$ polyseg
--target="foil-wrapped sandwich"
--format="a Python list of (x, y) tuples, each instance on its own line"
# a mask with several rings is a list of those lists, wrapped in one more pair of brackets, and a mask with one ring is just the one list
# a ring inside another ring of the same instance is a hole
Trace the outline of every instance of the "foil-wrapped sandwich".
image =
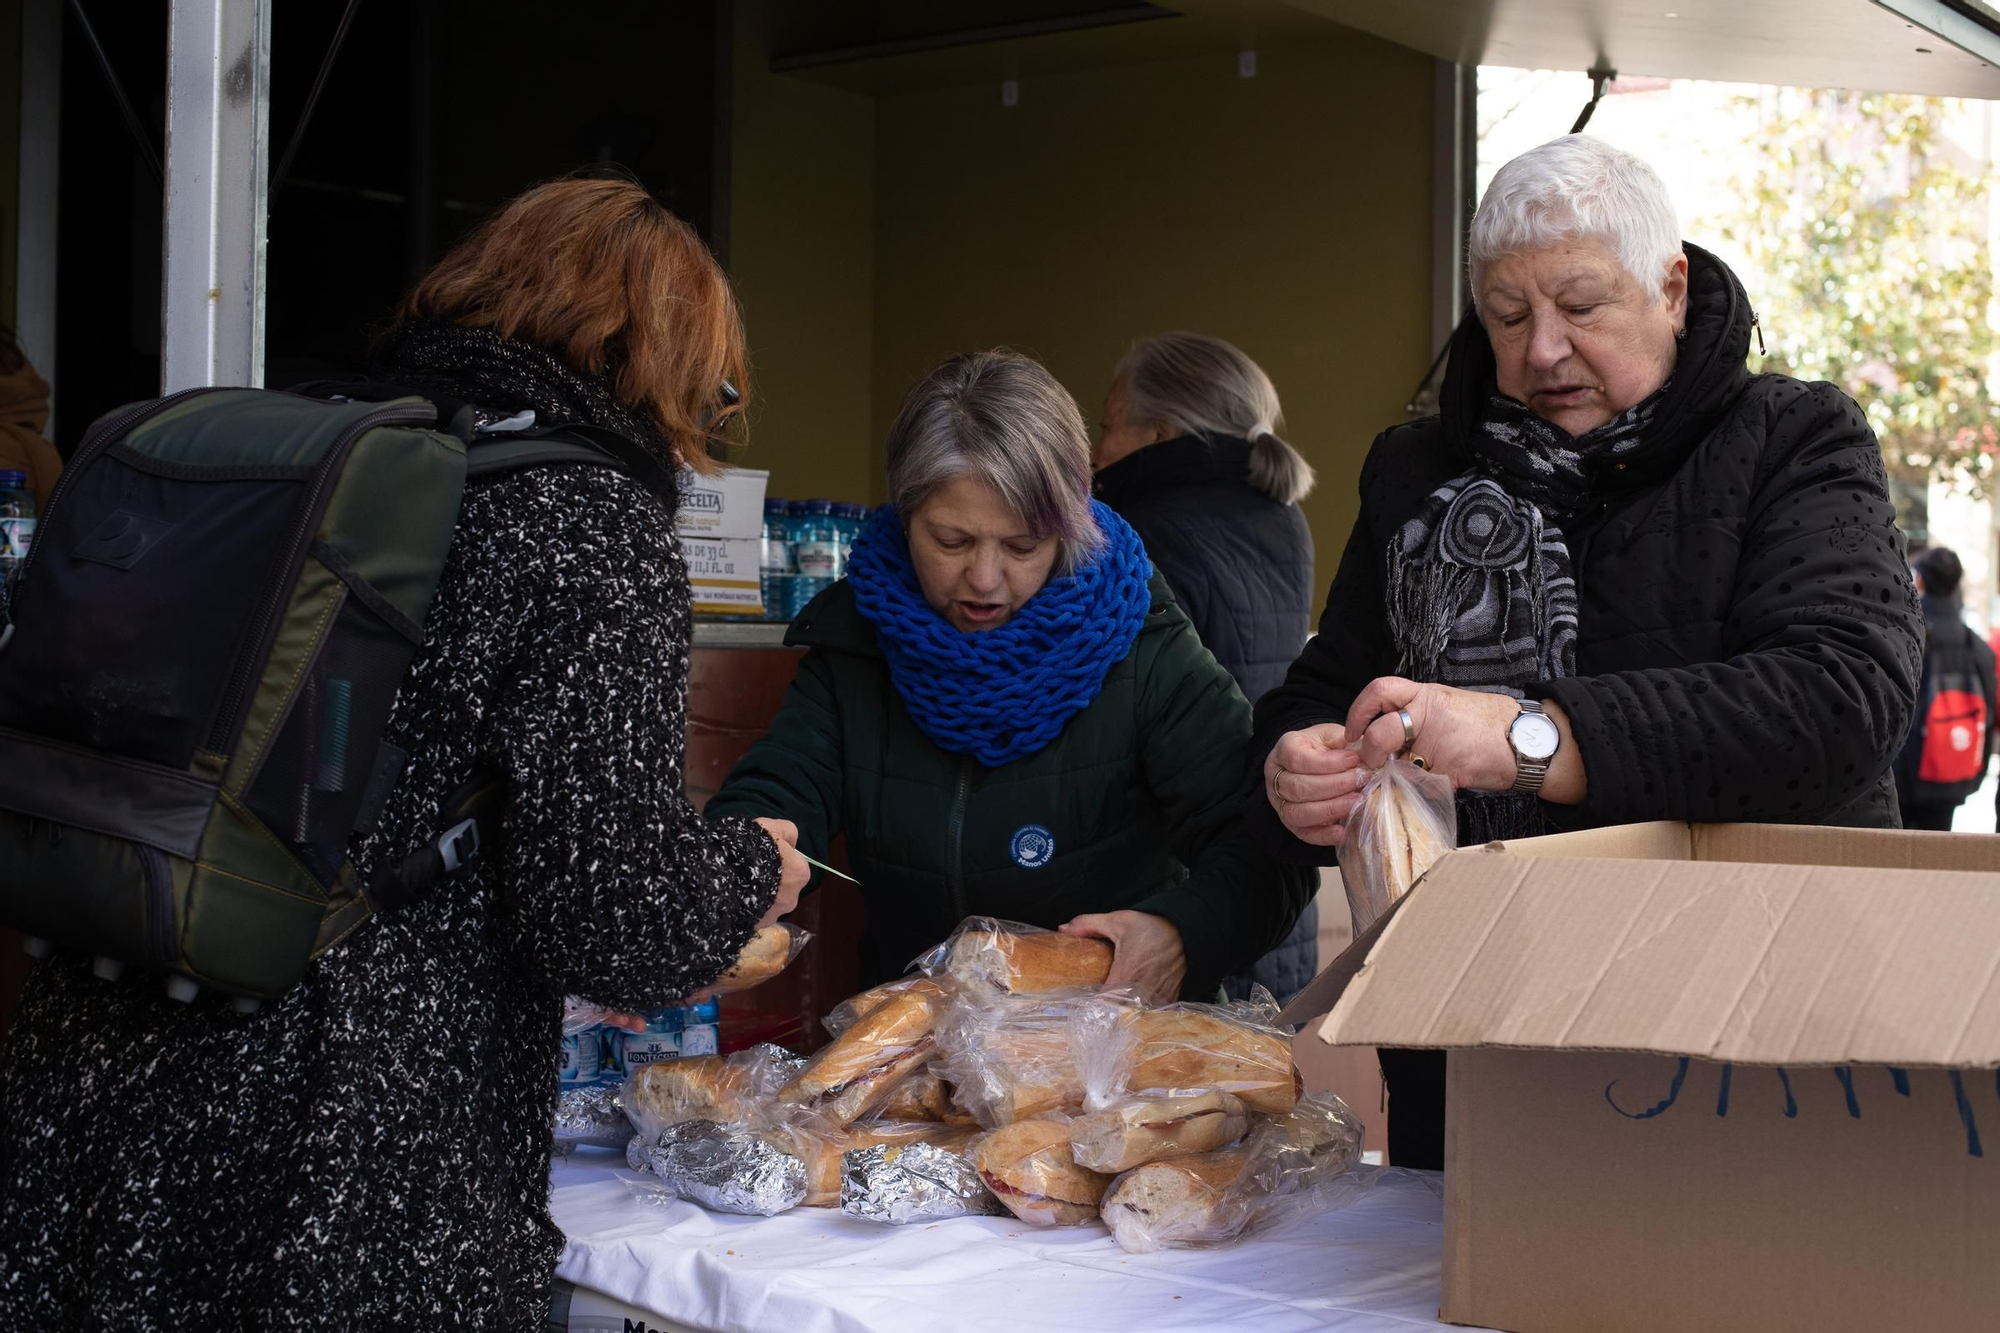
[(557, 1155), (565, 1155), (579, 1147), (623, 1148), (633, 1136), (633, 1127), (619, 1100), (620, 1087), (606, 1083), (564, 1089), (559, 1092), (554, 1122), (554, 1144)]
[(670, 1192), (715, 1212), (770, 1216), (798, 1206), (808, 1194), (807, 1167), (800, 1158), (777, 1147), (753, 1131), (712, 1121), (690, 1120), (666, 1127), (652, 1146), (636, 1138), (627, 1160), (651, 1172)]
[(882, 1145), (848, 1150), (842, 1160), (840, 1211), (859, 1219), (892, 1225), (982, 1215), (1001, 1215), (1005, 1211), (981, 1180), (978, 1171), (963, 1153), (935, 1143), (921, 1141), (900, 1145)]

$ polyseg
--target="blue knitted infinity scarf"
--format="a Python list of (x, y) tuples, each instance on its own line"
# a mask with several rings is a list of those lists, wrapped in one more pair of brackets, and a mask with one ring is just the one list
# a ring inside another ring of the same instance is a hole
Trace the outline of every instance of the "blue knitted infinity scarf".
[(956, 629), (926, 603), (915, 574), (903, 528), (892, 505), (877, 509), (854, 544), (848, 574), (861, 614), (874, 625), (895, 687), (921, 731), (946, 752), (970, 755), (991, 768), (1037, 752), (1052, 742), (1069, 719), (1094, 700), (1111, 668), (1129, 653), (1149, 611), (1151, 563), (1136, 532), (1108, 507), (1093, 500), (1092, 513), (1107, 542), (1101, 554), (1069, 576), (1054, 578), (999, 628), (971, 633)]

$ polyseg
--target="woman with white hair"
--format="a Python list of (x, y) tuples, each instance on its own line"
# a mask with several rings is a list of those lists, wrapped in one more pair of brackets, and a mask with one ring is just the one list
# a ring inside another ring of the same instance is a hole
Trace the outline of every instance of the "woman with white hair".
[[(1467, 245), (1477, 314), (1455, 337), (1439, 415), (1394, 427), (1379, 436), (1361, 472), (1361, 512), (1328, 597), (1319, 635), (1258, 711), (1269, 833), (1296, 858), (1332, 860), (1369, 772), (1397, 753), (1413, 753), (1458, 784), (1460, 843), (1652, 819), (1897, 826), (1891, 765), (1913, 712), (1924, 636), (1878, 445), (1860, 408), (1838, 388), (1745, 369), (1754, 314), (1736, 277), (1718, 258), (1680, 239), (1672, 204), (1657, 174), (1636, 157), (1579, 134), (1542, 145), (1503, 166), (1477, 210)], [(1392, 1158), (1405, 1165), (1442, 1165), (1443, 1057), (1386, 1051)]]
[[(1119, 360), (1106, 398), (1093, 462), (1096, 494), (1135, 529), (1204, 643), (1252, 703), (1277, 684), (1310, 636), (1315, 592), (1313, 536), (1298, 504), (1314, 486), (1314, 470), (1278, 433), (1284, 420), (1277, 390), (1263, 368), (1229, 341), (1190, 332), (1172, 332), (1140, 340)], [(1287, 1002), (1317, 971), (1317, 910), (1309, 905), (1283, 943), (1244, 973), (1224, 979), (1230, 996), (1243, 999), (1258, 984)]]
[(848, 577), (810, 604), (793, 623), (786, 642), (808, 648), (780, 714), (707, 805), (707, 814), (795, 820), (801, 849), (820, 857), (841, 833), (867, 909), (863, 980), (891, 978), (970, 914), (996, 917), (1110, 940), (1113, 984), (1132, 984), (1152, 999), (1213, 998), (1219, 981), (1267, 952), (1292, 926), (1310, 895), (1310, 872), (1280, 864), (1246, 825), (1242, 783), (1253, 719), (1248, 702), (1200, 641), (1132, 528), (1090, 495), (1090, 445), (1075, 401), (1040, 364), (1007, 352), (951, 357), (911, 390), (887, 439), (889, 497), (856, 541)]

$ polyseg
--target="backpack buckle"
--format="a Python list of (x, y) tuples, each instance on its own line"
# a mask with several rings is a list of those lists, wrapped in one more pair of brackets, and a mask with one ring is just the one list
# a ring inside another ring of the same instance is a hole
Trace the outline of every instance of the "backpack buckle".
[(479, 851), (481, 843), (477, 820), (467, 819), (449, 829), (438, 838), (436, 846), (442, 858), (446, 875), (455, 874), (474, 855)]

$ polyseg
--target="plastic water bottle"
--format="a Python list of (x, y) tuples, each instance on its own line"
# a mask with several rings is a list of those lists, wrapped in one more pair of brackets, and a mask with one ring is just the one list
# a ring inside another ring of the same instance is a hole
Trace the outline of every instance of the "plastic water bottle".
[(679, 1059), (683, 1052), (682, 1042), (683, 1008), (673, 1007), (648, 1012), (645, 1016), (647, 1028), (642, 1032), (623, 1032), (619, 1034), (622, 1056), (620, 1063), (627, 1077), (648, 1065)]
[(719, 1000), (712, 998), (700, 1004), (681, 1010), (682, 1022), (680, 1053), (687, 1057), (719, 1053), (720, 1045)]
[(853, 503), (844, 503), (837, 506), (836, 519), (840, 532), (840, 566), (844, 577), (849, 567), (853, 545), (866, 521), (867, 511), (865, 506)]
[(592, 1085), (598, 1081), (601, 1069), (601, 1051), (602, 1047), (601, 1026), (594, 1026), (580, 1032), (563, 1035), (559, 1068), (559, 1086), (565, 1089)]
[(765, 620), (789, 620), (792, 606), (792, 588), (797, 571), (794, 556), (787, 501), (768, 497), (764, 506), (760, 554), (760, 584)]
[(794, 504), (792, 511), (793, 545), (798, 572), (795, 590), (795, 615), (843, 575), (838, 531), (833, 521), (833, 503), (822, 498)]
[(34, 540), (37, 518), (34, 498), (27, 489), (27, 473), (17, 470), (0, 470), (0, 606), (11, 592), (13, 574), (26, 558)]

